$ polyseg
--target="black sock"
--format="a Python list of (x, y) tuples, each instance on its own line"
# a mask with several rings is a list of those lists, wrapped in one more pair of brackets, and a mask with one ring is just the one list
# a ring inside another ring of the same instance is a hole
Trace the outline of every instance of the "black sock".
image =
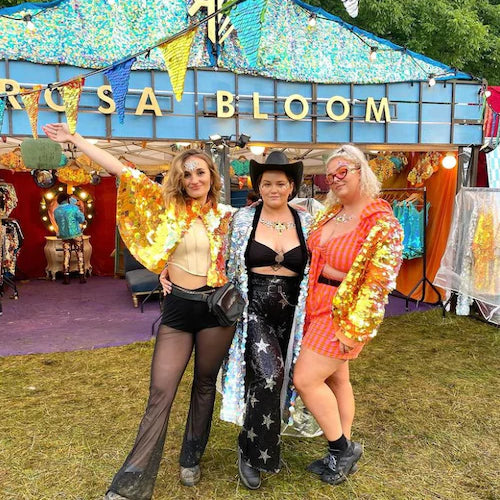
[(332, 441), (328, 441), (328, 448), (330, 452), (331, 453), (337, 455), (347, 450), (348, 446), (348, 442), (343, 433), (337, 440)]

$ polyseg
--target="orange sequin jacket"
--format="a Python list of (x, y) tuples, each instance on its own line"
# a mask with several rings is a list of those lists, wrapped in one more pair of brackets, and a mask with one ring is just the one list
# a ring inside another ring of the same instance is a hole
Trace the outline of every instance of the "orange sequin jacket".
[[(375, 336), (379, 326), (383, 319), (388, 295), (391, 290), (395, 288), (396, 278), (402, 261), (403, 239), (403, 231), (398, 221), (394, 216), (389, 205), (383, 201), (378, 206), (387, 206), (375, 224), (371, 229), (349, 271), (338, 288), (337, 292), (332, 301), (332, 312), (334, 320), (340, 327), (336, 334), (340, 341), (347, 345), (354, 346), (358, 342), (366, 342)], [(341, 207), (335, 206), (318, 216), (313, 228), (318, 227), (337, 214)]]
[(207, 285), (212, 286), (220, 286), (227, 282), (225, 270), (229, 226), (234, 208), (219, 203), (215, 208), (209, 203), (202, 205), (193, 201), (188, 203), (185, 211), (178, 213), (173, 206), (165, 207), (160, 185), (137, 170), (125, 167), (121, 176), (117, 201), (117, 221), (122, 239), (136, 259), (152, 272), (160, 273), (185, 233), (196, 218), (200, 217), (206, 227), (209, 240), (211, 262), (207, 276)]

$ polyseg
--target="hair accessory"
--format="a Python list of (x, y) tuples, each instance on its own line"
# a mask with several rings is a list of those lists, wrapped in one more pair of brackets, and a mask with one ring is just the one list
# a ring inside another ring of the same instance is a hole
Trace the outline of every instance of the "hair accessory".
[(184, 164), (184, 168), (187, 170), (191, 172), (197, 168), (197, 162), (193, 159), (188, 159)]

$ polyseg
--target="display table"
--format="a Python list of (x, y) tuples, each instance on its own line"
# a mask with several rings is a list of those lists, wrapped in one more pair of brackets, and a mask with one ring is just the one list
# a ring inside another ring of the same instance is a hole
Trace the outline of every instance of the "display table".
[[(63, 272), (63, 248), (62, 241), (60, 238), (53, 236), (45, 236), (46, 242), (44, 249), (44, 251), (47, 262), (46, 272), (47, 278), (54, 280), (56, 279), (56, 272)], [(92, 247), (90, 243), (90, 236), (86, 235), (83, 235), (84, 245), (84, 269), (87, 276), (91, 275), (92, 269), (90, 262), (92, 251)], [(70, 272), (79, 270), (76, 253), (72, 250), (70, 261)]]

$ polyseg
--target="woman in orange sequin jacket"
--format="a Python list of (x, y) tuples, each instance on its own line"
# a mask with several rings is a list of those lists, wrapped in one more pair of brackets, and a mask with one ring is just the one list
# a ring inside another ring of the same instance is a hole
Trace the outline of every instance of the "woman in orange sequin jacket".
[(403, 232), (388, 203), (377, 197), (381, 186), (371, 170), (363, 153), (355, 146), (347, 145), (333, 152), (326, 164), (327, 181), (330, 186), (328, 209), (318, 216), (310, 232), (307, 243), (311, 256), (308, 296), (306, 306), (306, 326), (300, 354), (294, 371), (294, 384), (306, 406), (316, 419), (328, 441), (328, 454), (310, 464), (307, 469), (320, 477), (322, 481), (334, 485), (340, 483), (357, 468), (356, 464), (362, 453), (361, 444), (349, 440), (354, 416), (354, 397), (349, 378), (349, 360), (357, 357), (365, 344), (374, 337), (383, 318), (388, 294), (395, 285), (395, 280), (401, 263)]
[(208, 308), (207, 296), (226, 282), (225, 263), (229, 227), (233, 209), (217, 202), (221, 189), (221, 181), (213, 160), (201, 150), (185, 150), (173, 159), (169, 173), (160, 186), (135, 169), (127, 168), (113, 156), (91, 144), (78, 134), (71, 135), (65, 124), (50, 124), (43, 128), (49, 138), (59, 142), (70, 142), (110, 173), (121, 178), (118, 194), (117, 215), (121, 236), (135, 258), (151, 271), (159, 273), (168, 265), (168, 276), (172, 284), (171, 293), (165, 296), (161, 324), (157, 335), (152, 362), (149, 400), (133, 448), (112, 481), (105, 500), (147, 500), (151, 499), (163, 451), (170, 411), (179, 384), (194, 349), (194, 373), (189, 410), (180, 457), (180, 482), (186, 486), (194, 486), (201, 478), (200, 462), (208, 440), (215, 399), (215, 384), (220, 365), (230, 346), (234, 333), (234, 327), (222, 326)]

